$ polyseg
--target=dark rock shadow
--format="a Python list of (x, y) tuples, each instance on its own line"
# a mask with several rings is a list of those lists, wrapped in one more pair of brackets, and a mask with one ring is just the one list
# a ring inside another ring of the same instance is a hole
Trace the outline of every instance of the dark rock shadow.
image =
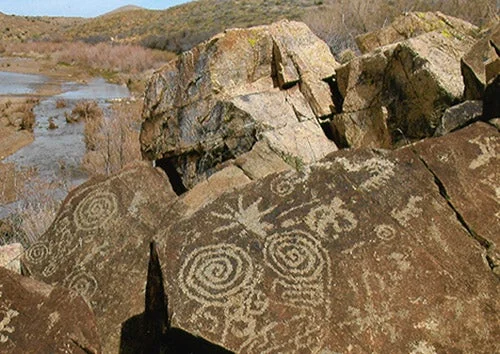
[(144, 314), (140, 314), (130, 318), (122, 324), (119, 354), (203, 354), (224, 354), (233, 352), (212, 343), (202, 338), (191, 334), (181, 329), (171, 327), (163, 337), (159, 343), (155, 343), (155, 348), (151, 348), (149, 343), (143, 339), (143, 320)]

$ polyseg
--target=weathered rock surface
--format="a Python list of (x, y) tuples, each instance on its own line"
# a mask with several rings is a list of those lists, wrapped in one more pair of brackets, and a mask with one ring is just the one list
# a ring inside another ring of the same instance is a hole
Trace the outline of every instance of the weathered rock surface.
[(486, 66), (491, 63), (497, 60), (498, 56), (495, 49), (495, 43), (500, 46), (500, 24), (497, 24), (494, 28), (490, 29), (490, 33), (476, 43), (465, 56), (461, 59), (461, 68), (465, 87), (464, 96), (465, 100), (479, 100), (483, 98), (485, 89), (488, 81), (486, 77)]
[(169, 206), (176, 196), (168, 187), (168, 181), (162, 171), (140, 164), (131, 167), (109, 178), (95, 178), (70, 192), (51, 227), (40, 239), (27, 250), (22, 261), (33, 277), (48, 283), (66, 287), (74, 290), (84, 297), (94, 311), (100, 336), (102, 340), (104, 353), (118, 353), (121, 326), (122, 322), (143, 310), (144, 304), (143, 298), (137, 295), (143, 293), (148, 257), (148, 246), (160, 220), (166, 217)]
[(439, 180), (450, 203), (464, 220), (473, 235), (487, 249), (490, 264), (500, 277), (500, 134), (496, 128), (484, 123), (478, 123), (437, 140), (429, 140), (415, 145), (415, 149)]
[(0, 267), (0, 352), (5, 354), (12, 353), (34, 354), (43, 353), (63, 353), (94, 354), (101, 353), (100, 342), (96, 327), (94, 315), (89, 307), (81, 297), (72, 291), (58, 287), (54, 287), (17, 274), (4, 268)]
[[(264, 141), (276, 155), (286, 162), (299, 160), (305, 163), (313, 162), (336, 150), (335, 144), (326, 138), (317, 119), (331, 116), (335, 109), (328, 81), (333, 77), (338, 66), (325, 43), (318, 39), (303, 23), (283, 21), (269, 26), (229, 30), (185, 53), (155, 74), (150, 82), (146, 93), (141, 140), (143, 154), (151, 160), (167, 159), (169, 163), (180, 176), (185, 188), (189, 189), (212, 174), (226, 161), (234, 159), (252, 150), (257, 142)], [(297, 147), (297, 138), (309, 137)]]
[[(164, 219), (163, 228), (157, 235), (171, 309), (175, 314), (172, 325), (240, 353), (308, 352), (378, 352), (382, 353), (457, 352), (491, 353), (500, 350), (499, 302), (499, 282), (488, 261), (487, 246), (477, 240), (466, 225), (480, 225), (489, 231), (477, 228), (477, 233), (492, 239), (500, 234), (496, 228), (500, 202), (497, 195), (498, 181), (493, 175), (498, 172), (499, 131), (480, 122), (462, 131), (392, 152), (368, 150), (339, 151), (299, 172), (293, 170), (275, 174), (246, 185), (233, 193), (226, 193), (189, 216)], [(443, 193), (443, 187), (448, 192), (450, 202)], [(480, 178), (468, 179), (479, 172)]]
[(391, 137), (387, 126), (388, 112), (386, 108), (382, 106), (367, 109), (355, 112), (345, 113), (335, 115), (331, 124), (335, 136), (334, 140), (342, 147), (350, 147), (357, 148), (361, 147), (378, 148), (389, 148), (391, 145)]
[[(5, 268), (16, 273), (21, 274), (21, 266), (20, 259), (22, 254), (24, 250), (23, 246), (19, 243), (11, 244), (0, 246), (0, 266)], [(0, 237), (2, 237), (1, 232), (2, 232), (0, 226)]]
[(466, 101), (460, 104), (451, 107), (446, 110), (440, 119), (439, 125), (434, 133), (434, 136), (442, 136), (454, 130), (462, 127), (471, 122), (478, 120), (482, 115), (483, 102), (478, 100), (474, 101)]
[(15, 165), (12, 163), (0, 163), (0, 204), (7, 204), (12, 202), (16, 200), (16, 184), (15, 177), (16, 179)]
[[(369, 109), (379, 111), (385, 106), (388, 111), (387, 123), (392, 142), (396, 144), (401, 141), (422, 139), (433, 135), (439, 123), (440, 118), (446, 109), (462, 100), (464, 87), (460, 69), (460, 59), (470, 49), (474, 42), (473, 37), (465, 35), (452, 36), (444, 32), (434, 31), (394, 44), (382, 47), (373, 52), (354, 59), (345, 65), (337, 69), (337, 84), (342, 103), (342, 116), (333, 120), (333, 129), (339, 132), (345, 131), (342, 126), (345, 121), (358, 122), (362, 115), (369, 119), (364, 125), (365, 129), (360, 129), (362, 135), (366, 134), (366, 128), (372, 136), (380, 135), (379, 127), (385, 125), (381, 115), (368, 116)], [(383, 135), (378, 147), (386, 147), (386, 136)], [(354, 138), (341, 135), (340, 139), (347, 142)], [(366, 146), (372, 147), (377, 145), (371, 138)], [(362, 137), (354, 140), (358, 145)]]
[(362, 53), (367, 53), (372, 51), (379, 47), (398, 42), (430, 32), (437, 31), (441, 32), (443, 35), (451, 37), (475, 36), (479, 33), (479, 29), (475, 26), (467, 22), (460, 19), (445, 15), (439, 12), (411, 12), (397, 18), (388, 26), (376, 31), (361, 35), (356, 38), (356, 42)]

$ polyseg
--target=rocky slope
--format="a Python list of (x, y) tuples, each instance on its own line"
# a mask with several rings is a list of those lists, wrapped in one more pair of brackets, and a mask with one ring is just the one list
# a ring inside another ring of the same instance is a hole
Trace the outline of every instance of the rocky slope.
[[(208, 352), (268, 353), (289, 352), (312, 353), (424, 353), (457, 352), (491, 353), (500, 351), (499, 301), (500, 257), (498, 252), (500, 203), (498, 176), (500, 169), (500, 134), (498, 126), (498, 52), (476, 70), (488, 72), (481, 104), (461, 101), (469, 83), (463, 83), (459, 63), (480, 39), (456, 26), (457, 35), (448, 36), (446, 31), (417, 31), (420, 35), (385, 45), (340, 67), (318, 39), (301, 23), (280, 22), (270, 26), (224, 32), (183, 55), (156, 73), (147, 89), (141, 140), (145, 157), (156, 162), (157, 169), (146, 164), (132, 166), (111, 177), (91, 180), (70, 193), (50, 229), (22, 256), (23, 268), (35, 279), (74, 290), (92, 307), (104, 353), (139, 353), (147, 347), (153, 350)], [(16, 337), (3, 326), (0, 331), (7, 341), (0, 341), (0, 352), (16, 352), (3, 343), (13, 343)], [(488, 46), (498, 49), (495, 37), (488, 39)]]

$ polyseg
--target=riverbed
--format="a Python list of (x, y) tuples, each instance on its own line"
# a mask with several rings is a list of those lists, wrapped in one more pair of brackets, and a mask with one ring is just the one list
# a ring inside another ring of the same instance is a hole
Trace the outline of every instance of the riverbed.
[[(52, 184), (59, 184), (66, 189), (72, 188), (86, 181), (89, 177), (80, 165), (85, 152), (85, 145), (83, 137), (84, 122), (67, 123), (65, 115), (69, 114), (78, 102), (91, 100), (96, 102), (106, 115), (109, 114), (111, 101), (125, 99), (130, 97), (130, 91), (124, 86), (107, 83), (103, 78), (94, 78), (85, 83), (67, 82), (63, 83), (60, 88), (61, 93), (56, 95), (41, 98), (39, 103), (35, 106), (33, 111), (35, 115), (34, 141), (3, 160), (6, 163), (14, 163), (17, 169), (30, 169), (35, 170), (39, 178), (45, 182)], [(42, 75), (23, 74), (0, 72), (0, 95), (35, 95), (38, 89), (49, 82), (48, 78)], [(9, 210), (12, 210), (12, 205), (0, 205), (0, 218), (5, 217)], [(56, 198), (64, 198), (66, 190), (55, 190)], [(57, 129), (49, 129), (50, 120), (56, 125)]]

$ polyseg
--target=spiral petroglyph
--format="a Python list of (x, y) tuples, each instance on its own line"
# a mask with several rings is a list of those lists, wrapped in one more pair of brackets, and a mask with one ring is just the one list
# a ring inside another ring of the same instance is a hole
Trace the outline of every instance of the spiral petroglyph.
[(393, 239), (396, 236), (396, 232), (392, 226), (384, 224), (383, 224), (376, 226), (375, 229), (374, 229), (378, 238), (385, 241), (389, 241)]
[(264, 253), (266, 264), (283, 278), (298, 281), (315, 281), (319, 279), (325, 267), (325, 260), (321, 250), (321, 246), (318, 241), (308, 234), (298, 230), (275, 234), (270, 236), (266, 242)]
[(284, 197), (292, 193), (293, 192), (298, 181), (298, 179), (295, 172), (288, 172), (285, 176), (281, 176), (271, 182), (270, 187), (271, 191), (275, 194), (279, 196)]
[(29, 262), (36, 264), (38, 264), (44, 261), (47, 257), (49, 253), (49, 250), (46, 244), (40, 242), (32, 245), (26, 252), (26, 257)]
[(103, 226), (114, 217), (118, 210), (118, 204), (116, 194), (109, 192), (96, 190), (88, 194), (78, 205), (75, 210), (74, 220), (78, 229), (85, 231), (91, 231)]
[(76, 273), (71, 279), (69, 283), (69, 288), (74, 290), (86, 299), (88, 300), (92, 298), (98, 287), (98, 283), (93, 275), (82, 271), (83, 272)]
[(250, 256), (243, 249), (231, 244), (219, 244), (199, 248), (188, 255), (181, 268), (179, 276), (179, 280), (181, 288), (186, 294), (190, 298), (206, 305), (219, 306), (229, 306), (231, 303), (231, 297), (238, 294), (247, 288), (253, 276), (254, 271), (252, 262)]

